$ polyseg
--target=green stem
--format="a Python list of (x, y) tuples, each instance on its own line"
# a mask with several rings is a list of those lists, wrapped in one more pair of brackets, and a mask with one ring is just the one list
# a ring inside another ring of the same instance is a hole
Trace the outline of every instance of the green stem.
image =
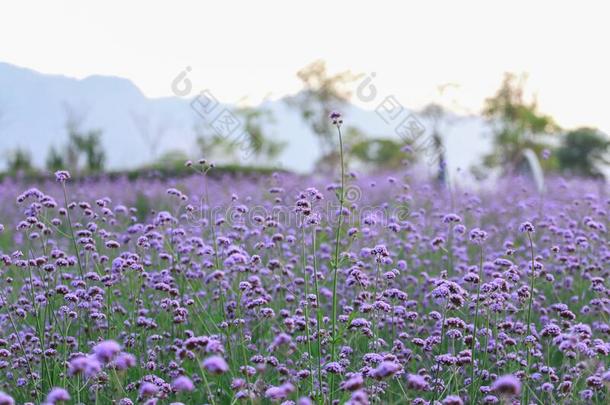
[(479, 311), (480, 295), (480, 290), (483, 279), (482, 264), (483, 266), (483, 247), (481, 244), (480, 249), (480, 257), (478, 277), (477, 291), (475, 307), (475, 314), (473, 328), (473, 333), (471, 347), (471, 357), (472, 361), (471, 374), (471, 380), (470, 384), (471, 388), (471, 402), (476, 404), (476, 392), (474, 383), (475, 381), (475, 352), (477, 329), (478, 315)]
[(373, 352), (377, 352), (378, 333), (377, 328), (377, 313), (375, 307), (377, 297), (379, 280), (381, 268), (380, 270), (380, 259), (381, 258), (377, 257), (376, 273), (375, 282), (372, 300), (373, 309), (372, 310), (372, 322), (373, 344)]
[(317, 307), (316, 308), (316, 322), (317, 344), (318, 355), (317, 368), (318, 374), (319, 394), (321, 397), (323, 390), (322, 384), (321, 365), (322, 359), (321, 338), (321, 334), (320, 330), (322, 321), (321, 304), (319, 289), (317, 266), (316, 251), (316, 231), (315, 226), (312, 230), (312, 252), (313, 258), (314, 280), (314, 286), (316, 298)]
[(65, 182), (62, 182), (62, 187), (64, 198), (64, 204), (70, 232), (70, 237), (72, 241), (76, 256), (80, 275), (82, 280), (84, 280), (84, 274), (78, 247), (75, 237), (72, 223), (70, 214), (70, 210), (68, 206), (68, 202), (67, 193), (66, 189)]
[[(340, 125), (337, 126), (339, 137), (340, 163), (341, 167), (341, 186), (339, 200), (340, 203), (337, 230), (336, 228), (335, 249), (333, 267), (333, 285), (332, 318), (332, 326), (331, 357), (331, 361), (335, 360), (337, 336), (336, 334), (337, 306), (337, 286), (338, 276), (339, 260), (340, 240), (342, 223), (344, 200), (344, 184), (345, 182), (344, 167), (343, 146)], [(334, 380), (334, 374), (331, 374), (330, 393), (330, 403), (332, 404), (333, 400)]]
[(310, 335), (309, 324), (310, 319), (309, 316), (309, 304), (308, 300), (309, 290), (309, 282), (307, 274), (306, 265), (305, 231), (305, 224), (303, 220), (301, 225), (302, 247), (302, 269), (304, 277), (305, 291), (305, 325), (309, 358), (309, 368), (311, 379), (311, 393), (313, 394), (315, 387), (315, 381), (313, 372), (312, 368), (313, 354)]
[[(534, 293), (535, 281), (535, 260), (533, 244), (530, 232), (527, 233), (530, 245), (531, 257), (532, 262), (531, 263), (530, 292), (528, 304), (527, 321), (527, 330), (530, 336), (533, 334), (533, 329), (531, 326), (531, 313)], [(525, 402), (526, 405), (529, 401), (529, 389), (527, 389), (529, 386), (530, 360), (531, 362), (530, 350), (527, 346), (526, 342), (525, 347), (527, 355), (526, 384), (526, 389), (524, 390)]]

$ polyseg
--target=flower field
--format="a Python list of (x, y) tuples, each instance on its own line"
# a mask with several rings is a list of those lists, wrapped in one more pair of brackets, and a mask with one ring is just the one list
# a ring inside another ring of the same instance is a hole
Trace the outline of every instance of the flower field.
[(526, 179), (510, 178), (489, 189), (446, 188), (410, 172), (360, 176), (346, 172), (342, 179), (282, 174), (252, 178), (216, 177), (209, 164), (197, 161), (189, 178), (79, 181), (60, 171), (56, 180), (30, 185), (7, 180), (0, 187), (0, 404), (28, 403), (113, 404), (332, 404), (466, 404), (471, 403), (608, 404), (610, 377), (610, 292), (607, 279), (610, 272), (610, 195), (606, 186), (592, 181), (549, 179), (542, 195)]

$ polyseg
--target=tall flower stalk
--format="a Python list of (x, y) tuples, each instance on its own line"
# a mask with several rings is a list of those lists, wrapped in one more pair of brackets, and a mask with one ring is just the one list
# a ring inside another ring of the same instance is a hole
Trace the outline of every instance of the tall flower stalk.
[(476, 403), (477, 390), (475, 388), (475, 379), (476, 357), (475, 358), (476, 348), (477, 330), (479, 313), (481, 285), (483, 282), (483, 244), (487, 237), (487, 233), (479, 228), (473, 228), (469, 235), (470, 241), (474, 244), (479, 246), (479, 263), (478, 270), (477, 289), (475, 305), (475, 311), (473, 323), (473, 330), (471, 346), (471, 366), (470, 397), (472, 403)]
[[(343, 122), (341, 114), (337, 112), (332, 112), (329, 117), (334, 125), (337, 129), (339, 140), (340, 163), (341, 175), (341, 186), (338, 194), (339, 206), (338, 220), (335, 238), (335, 248), (332, 266), (333, 270), (333, 283), (332, 306), (332, 330), (331, 353), (331, 361), (335, 361), (336, 351), (336, 344), (338, 339), (336, 326), (337, 316), (337, 288), (340, 248), (340, 241), (342, 225), (343, 210), (345, 198), (345, 174), (341, 126)], [(332, 404), (333, 400), (334, 380), (334, 374), (331, 374), (330, 395), (330, 403)]]
[(316, 308), (316, 325), (317, 349), (318, 353), (317, 366), (319, 390), (320, 397), (323, 395), (321, 364), (322, 353), (321, 344), (321, 339), (322, 339), (320, 330), (322, 322), (321, 302), (320, 297), (317, 266), (316, 251), (316, 231), (315, 226), (312, 229), (312, 247), (313, 265), (314, 287), (317, 307)]
[[(306, 246), (305, 235), (305, 221), (302, 219), (301, 226), (302, 259), (302, 266), (304, 279), (305, 293), (305, 303), (304, 307), (305, 315), (305, 326), (309, 358), (308, 358), (311, 383), (311, 392), (315, 392), (315, 380), (312, 365), (314, 358), (311, 342), (311, 337), (309, 327), (310, 320), (309, 305), (308, 298), (309, 300), (309, 282), (307, 272)], [(318, 365), (319, 367), (319, 360)]]
[[(536, 267), (535, 259), (532, 236), (531, 235), (534, 231), (534, 226), (529, 222), (525, 222), (518, 227), (521, 232), (526, 233), (528, 238), (531, 256), (530, 293), (529, 294), (527, 315), (526, 322), (526, 330), (529, 335), (533, 335), (533, 329), (531, 326), (531, 314), (533, 299), (535, 284), (535, 265)], [(528, 380), (530, 375), (531, 359), (530, 350), (527, 346), (527, 341), (525, 343), (527, 362), (526, 376)], [(529, 403), (529, 381), (526, 381), (524, 392), (524, 403)]]
[(78, 246), (74, 232), (73, 226), (70, 214), (70, 210), (67, 193), (66, 186), (66, 182), (71, 179), (70, 173), (66, 171), (57, 171), (55, 174), (56, 180), (61, 184), (63, 193), (64, 201), (64, 207), (66, 214), (69, 229), (70, 233), (70, 238), (72, 242), (73, 247), (75, 251), (76, 258), (81, 279), (84, 279), (84, 275), (83, 266), (81, 262), (80, 254)]
[[(208, 172), (215, 167), (214, 163), (208, 162), (204, 159), (200, 159), (198, 163), (201, 167), (200, 171), (203, 176), (204, 195), (203, 196), (206, 209), (209, 211), (209, 223), (211, 231), (211, 235), (214, 257), (214, 265), (216, 271), (221, 271), (222, 269), (220, 261), (220, 253), (218, 245), (218, 241), (216, 227), (216, 219), (214, 216), (214, 211), (210, 205), (209, 191)], [(226, 312), (226, 299), (223, 287), (221, 280), (218, 284), (220, 302), (219, 303), (220, 311), (223, 320), (228, 326), (229, 324)], [(231, 350), (231, 337), (229, 328), (224, 328), (227, 343), (227, 347), (230, 354)]]
[(480, 255), (478, 275), (477, 289), (475, 305), (475, 311), (473, 325), (473, 332), (471, 346), (471, 356), (472, 360), (471, 369), (471, 400), (474, 404), (476, 401), (477, 390), (475, 388), (475, 375), (476, 361), (475, 357), (476, 349), (476, 342), (478, 319), (479, 313), (480, 297), (481, 285), (483, 281), (483, 248), (482, 243), (479, 247), (479, 251)]

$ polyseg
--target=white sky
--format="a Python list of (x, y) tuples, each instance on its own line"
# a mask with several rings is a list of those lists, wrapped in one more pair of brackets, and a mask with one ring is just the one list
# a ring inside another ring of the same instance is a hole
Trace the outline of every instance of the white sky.
[(48, 73), (57, 73), (81, 78), (95, 73), (128, 77), (149, 96), (171, 96), (170, 81), (186, 66), (192, 66), (191, 78), (195, 86), (211, 88), (218, 97), (226, 101), (237, 101), (246, 95), (254, 103), (269, 95), (276, 98), (301, 88), (294, 72), (308, 63), (320, 58), (325, 59), (332, 71), (350, 69), (356, 72), (377, 72), (376, 86), (382, 93), (395, 94), (404, 106), (419, 107), (437, 98), (437, 85), (449, 82), (460, 84), (450, 95), (469, 111), (479, 111), (484, 98), (496, 90), (505, 71), (529, 72), (528, 89), (537, 94), (541, 110), (552, 115), (565, 127), (588, 124), (610, 132), (609, 96), (610, 92), (610, 6), (609, 2), (511, 1), (324, 1), (150, 1), (4, 1), (0, 7), (0, 60)]

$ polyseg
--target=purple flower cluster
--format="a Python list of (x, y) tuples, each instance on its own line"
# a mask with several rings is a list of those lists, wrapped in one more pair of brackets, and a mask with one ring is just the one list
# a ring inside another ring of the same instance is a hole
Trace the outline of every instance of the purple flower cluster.
[[(276, 174), (262, 178), (209, 177), (205, 160), (202, 175), (179, 179), (96, 179), (71, 187), (69, 172), (56, 172), (56, 181), (26, 185), (7, 179), (0, 186), (0, 405), (82, 403), (150, 404), (233, 403), (329, 404), (331, 399), (348, 404), (391, 403), (431, 404), (558, 403), (606, 404), (610, 399), (610, 284), (610, 196), (597, 182), (548, 179), (545, 196), (536, 195), (527, 179), (510, 178), (489, 189), (443, 188), (418, 179), (417, 172), (346, 176), (343, 188), (331, 179)], [(341, 126), (341, 114), (330, 114), (331, 123)]]

